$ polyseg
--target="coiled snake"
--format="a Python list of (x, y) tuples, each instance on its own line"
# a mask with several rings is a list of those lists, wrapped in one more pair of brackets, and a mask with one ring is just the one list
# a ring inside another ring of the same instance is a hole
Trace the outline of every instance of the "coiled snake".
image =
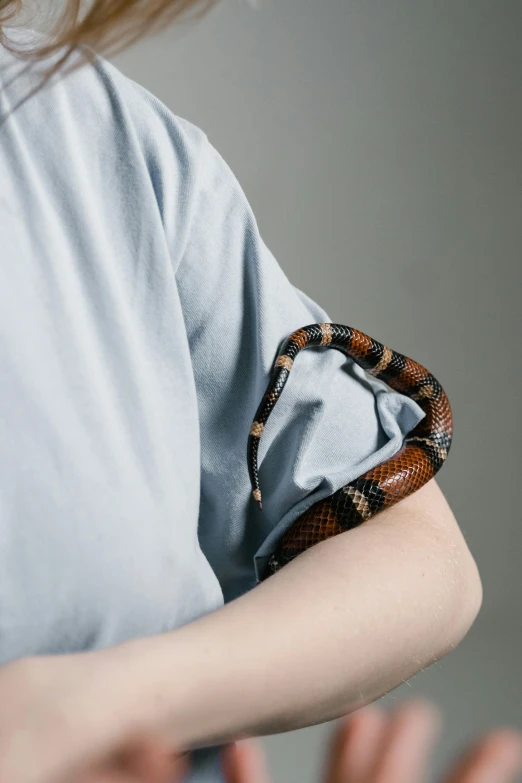
[(259, 405), (249, 432), (247, 451), (248, 467), (253, 495), (261, 509), (262, 503), (257, 464), (258, 447), (265, 424), (285, 385), (297, 355), (304, 347), (325, 346), (339, 350), (375, 377), (383, 381), (394, 390), (415, 400), (427, 414), (406, 437), (402, 447), (393, 457), (360, 476), (338, 490), (334, 494), (315, 503), (300, 516), (283, 536), (270, 560), (261, 581), (277, 571), (302, 552), (320, 541), (355, 527), (416, 491), (434, 477), (448, 456), (453, 434), (452, 414), (448, 398), (437, 379), (424, 367), (408, 357), (397, 352), (352, 327), (331, 323), (319, 323), (305, 326), (294, 332), (283, 341), (275, 359), (269, 384)]

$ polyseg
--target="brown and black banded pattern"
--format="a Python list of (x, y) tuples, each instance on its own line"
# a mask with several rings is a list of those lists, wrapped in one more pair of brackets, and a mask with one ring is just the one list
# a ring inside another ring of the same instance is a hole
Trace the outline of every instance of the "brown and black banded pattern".
[(390, 388), (412, 398), (427, 414), (406, 437), (399, 453), (310, 507), (283, 536), (278, 548), (270, 559), (267, 571), (261, 580), (274, 573), (299, 554), (320, 541), (355, 527), (419, 489), (435, 476), (447, 457), (452, 440), (453, 426), (450, 404), (445, 392), (435, 377), (423, 366), (352, 327), (330, 323), (307, 325), (292, 333), (282, 344), (274, 363), (270, 381), (250, 428), (247, 453), (249, 474), (254, 498), (262, 509), (257, 463), (258, 446), (265, 424), (283, 389), (297, 355), (304, 347), (325, 346), (336, 349), (350, 357), (367, 372), (386, 383)]

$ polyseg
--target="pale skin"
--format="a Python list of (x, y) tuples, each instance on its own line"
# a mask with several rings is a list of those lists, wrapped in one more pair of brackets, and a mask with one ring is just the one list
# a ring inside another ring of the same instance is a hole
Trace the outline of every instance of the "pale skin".
[[(122, 771), (122, 760), (148, 736), (164, 744), (171, 753), (301, 728), (348, 715), (380, 697), (456, 647), (468, 632), (482, 604), (482, 587), (477, 567), (453, 514), (435, 479), (416, 492), (358, 527), (313, 546), (260, 585), (229, 604), (174, 631), (83, 654), (26, 657), (0, 667), (0, 783), (105, 783), (137, 779)], [(157, 782), (151, 761), (146, 783)]]
[[(431, 701), (416, 699), (403, 702), (389, 712), (374, 704), (366, 707), (342, 719), (331, 734), (324, 758), (318, 783), (422, 783), (428, 779), (431, 759), (436, 741), (442, 729), (441, 713)], [(517, 783), (522, 773), (522, 732), (508, 726), (499, 726), (476, 737), (452, 761), (439, 783)], [(188, 770), (186, 761), (173, 758), (167, 747), (158, 741), (151, 741), (147, 746), (138, 744), (118, 771), (113, 771), (104, 783), (124, 783), (126, 776), (132, 776), (142, 783), (181, 783)], [(228, 744), (222, 752), (223, 777), (226, 783), (274, 783), (269, 771), (267, 758), (259, 741), (250, 740)]]
[[(389, 713), (377, 705), (371, 705), (342, 719), (331, 735), (318, 783), (425, 783), (429, 777), (430, 758), (442, 726), (442, 716), (435, 704), (425, 700), (407, 700)], [(522, 772), (522, 733), (510, 727), (497, 727), (474, 739), (449, 766), (439, 783), (517, 783)], [(261, 744), (252, 740), (226, 746), (223, 755), (224, 776), (227, 783), (273, 783)]]

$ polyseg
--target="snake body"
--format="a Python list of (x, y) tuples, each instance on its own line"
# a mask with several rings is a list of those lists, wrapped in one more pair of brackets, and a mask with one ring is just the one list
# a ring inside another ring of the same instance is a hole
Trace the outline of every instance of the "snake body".
[(257, 410), (248, 436), (247, 457), (253, 496), (262, 510), (262, 500), (257, 463), (258, 446), (265, 424), (285, 385), (297, 354), (306, 347), (323, 346), (339, 350), (375, 377), (383, 381), (394, 390), (415, 400), (426, 415), (406, 437), (400, 450), (391, 458), (350, 482), (331, 495), (315, 503), (287, 530), (269, 561), (267, 570), (261, 581), (277, 571), (306, 549), (323, 540), (355, 527), (416, 491), (434, 477), (448, 456), (453, 434), (453, 422), (449, 401), (440, 383), (426, 368), (408, 357), (391, 349), (355, 328), (335, 323), (316, 323), (299, 328), (283, 341), (274, 362), (269, 383)]

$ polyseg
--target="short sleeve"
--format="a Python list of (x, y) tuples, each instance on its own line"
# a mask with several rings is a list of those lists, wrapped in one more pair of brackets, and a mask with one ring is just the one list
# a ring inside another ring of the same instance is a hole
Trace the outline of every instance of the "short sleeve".
[[(282, 339), (306, 324), (332, 321), (324, 309), (290, 281), (261, 237), (253, 212), (239, 183), (221, 156), (206, 138), (198, 178), (192, 190), (191, 223), (176, 275), (189, 343), (197, 393), (200, 426), (201, 488), (198, 536), (200, 545), (219, 579), (226, 603), (254, 587), (284, 533), (309, 506), (400, 451), (405, 436), (426, 415), (416, 402), (390, 389), (337, 350), (315, 347), (301, 351), (262, 435), (258, 454), (259, 476), (264, 505), (261, 511), (252, 496), (247, 464), (247, 441), (251, 424), (269, 381), (271, 368)], [(347, 308), (346, 320), (337, 320), (351, 326)]]

